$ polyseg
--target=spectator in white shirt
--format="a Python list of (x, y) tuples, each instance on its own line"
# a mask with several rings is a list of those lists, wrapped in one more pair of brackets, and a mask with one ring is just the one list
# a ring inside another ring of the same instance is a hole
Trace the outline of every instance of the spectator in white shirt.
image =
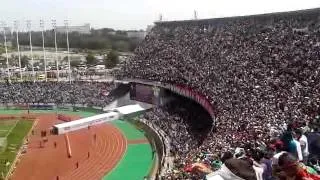
[(300, 142), (295, 139), (293, 141), (295, 142), (297, 150), (298, 159), (300, 162), (303, 161), (303, 157), (301, 147)]
[(298, 129), (294, 132), (296, 133), (296, 137), (300, 144), (303, 158), (303, 162), (306, 164), (308, 160), (309, 153), (308, 146), (308, 141), (306, 136), (304, 135), (302, 130), (300, 129)]

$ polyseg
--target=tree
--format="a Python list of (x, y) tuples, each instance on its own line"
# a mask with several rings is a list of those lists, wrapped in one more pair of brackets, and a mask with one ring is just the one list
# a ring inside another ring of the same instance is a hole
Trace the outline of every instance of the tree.
[(115, 42), (114, 45), (114, 49), (118, 50), (119, 51), (125, 52), (129, 51), (129, 43), (126, 41), (118, 40), (120, 41)]
[[(135, 38), (131, 38), (127, 36), (127, 31), (115, 31), (112, 29), (99, 29), (97, 30), (92, 30), (90, 34), (81, 34), (73, 32), (69, 32), (69, 42), (70, 47), (75, 48), (83, 49), (98, 50), (103, 50), (113, 48), (119, 51), (126, 51), (130, 46), (129, 50), (133, 49), (130, 45), (132, 41), (135, 41)], [(32, 34), (32, 44), (35, 46), (42, 46), (42, 35), (40, 31), (33, 31)], [(44, 36), (46, 44), (46, 47), (55, 47), (54, 41), (54, 37), (52, 31), (47, 31)], [(19, 41), (20, 45), (29, 45), (30, 43), (29, 34), (24, 32), (19, 32)], [(57, 44), (59, 48), (66, 48), (67, 44), (65, 38), (65, 33), (57, 33)], [(16, 41), (13, 40), (13, 46), (16, 47)], [(0, 47), (0, 55), (2, 51), (3, 53), (3, 48)]]
[(82, 63), (78, 60), (72, 60), (70, 63), (71, 68), (72, 67), (76, 67)]
[(106, 68), (112, 68), (116, 66), (119, 62), (119, 56), (117, 51), (111, 50), (107, 55), (107, 57), (105, 57), (104, 61)]
[(68, 56), (64, 56), (62, 61), (67, 63), (68, 61)]
[(96, 59), (92, 53), (89, 53), (86, 57), (86, 64), (91, 65), (92, 65), (96, 64), (97, 60)]
[(0, 46), (0, 55), (4, 53), (5, 53), (5, 49), (1, 44)]
[(20, 60), (21, 60), (21, 65), (22, 69), (23, 67), (27, 67), (29, 64), (29, 58), (26, 56), (22, 56)]

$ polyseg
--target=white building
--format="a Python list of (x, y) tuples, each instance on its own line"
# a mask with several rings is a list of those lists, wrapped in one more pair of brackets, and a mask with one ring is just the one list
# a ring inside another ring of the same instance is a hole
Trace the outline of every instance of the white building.
[[(68, 28), (69, 32), (76, 32), (82, 34), (91, 34), (91, 28), (90, 24), (86, 23), (88, 24), (84, 24), (83, 26), (69, 26)], [(65, 33), (66, 31), (66, 27), (64, 26), (57, 26), (56, 29), (57, 32), (60, 33)]]

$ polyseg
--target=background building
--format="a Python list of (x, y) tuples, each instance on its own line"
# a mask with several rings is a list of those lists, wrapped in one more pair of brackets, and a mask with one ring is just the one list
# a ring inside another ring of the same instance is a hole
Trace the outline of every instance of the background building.
[[(84, 26), (69, 26), (68, 28), (70, 33), (71, 32), (76, 32), (82, 34), (91, 34), (91, 27), (89, 23), (86, 24), (82, 25)], [(64, 26), (57, 26), (56, 29), (58, 33), (65, 33), (66, 31), (66, 27)]]
[(133, 38), (144, 39), (146, 35), (146, 31), (127, 31), (127, 35), (129, 38)]

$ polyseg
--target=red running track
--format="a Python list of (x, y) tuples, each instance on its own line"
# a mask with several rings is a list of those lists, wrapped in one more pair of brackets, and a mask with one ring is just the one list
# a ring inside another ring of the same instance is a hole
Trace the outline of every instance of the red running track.
[[(54, 180), (59, 176), (59, 180), (91, 180), (100, 179), (114, 168), (125, 152), (127, 144), (125, 137), (122, 134), (117, 128), (109, 124), (100, 125), (89, 129), (85, 129), (70, 133), (69, 132), (69, 137), (72, 150), (72, 157), (68, 159), (66, 145), (64, 137), (60, 135), (58, 136), (48, 135), (48, 141), (43, 148), (39, 148), (41, 139), (39, 131), (47, 129), (58, 122), (54, 114), (38, 115), (39, 120), (37, 125), (35, 128), (35, 135), (31, 135), (29, 138), (29, 144), (27, 153), (21, 156), (13, 175), (11, 179), (18, 180), (33, 180), (37, 179)], [(54, 142), (58, 145), (54, 148)], [(94, 134), (96, 134), (96, 139), (94, 138)]]

